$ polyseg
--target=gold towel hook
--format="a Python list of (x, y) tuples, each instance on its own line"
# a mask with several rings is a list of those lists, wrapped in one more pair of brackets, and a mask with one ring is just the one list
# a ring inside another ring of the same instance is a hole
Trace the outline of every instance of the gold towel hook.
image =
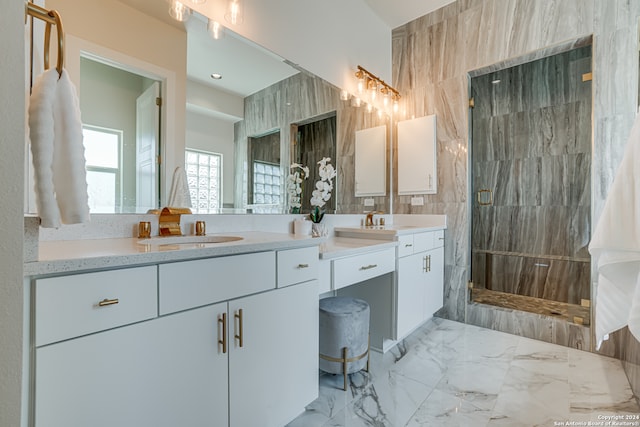
[(26, 6), (26, 14), (40, 19), (46, 22), (45, 32), (44, 55), (44, 68), (49, 70), (49, 54), (51, 31), (51, 26), (55, 24), (56, 28), (58, 41), (58, 53), (56, 70), (58, 71), (59, 76), (61, 76), (64, 65), (64, 32), (61, 18), (58, 12), (54, 10), (48, 10), (27, 1)]
[[(53, 18), (54, 18), (58, 38), (57, 57), (57, 62), (56, 69), (61, 77), (64, 64), (64, 33), (60, 16), (58, 12), (54, 10), (50, 10), (47, 14)], [(45, 47), (44, 45), (45, 54), (44, 65), (45, 69), (49, 69), (49, 52), (51, 29), (51, 23), (47, 21), (45, 32)]]

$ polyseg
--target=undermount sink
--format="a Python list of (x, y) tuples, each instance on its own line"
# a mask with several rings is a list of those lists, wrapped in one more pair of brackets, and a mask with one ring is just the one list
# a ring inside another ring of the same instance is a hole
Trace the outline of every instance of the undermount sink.
[(192, 244), (221, 243), (226, 243), (240, 240), (244, 237), (219, 235), (201, 236), (190, 235), (188, 236), (160, 236), (142, 239), (138, 240), (137, 244), (148, 245), (169, 245)]

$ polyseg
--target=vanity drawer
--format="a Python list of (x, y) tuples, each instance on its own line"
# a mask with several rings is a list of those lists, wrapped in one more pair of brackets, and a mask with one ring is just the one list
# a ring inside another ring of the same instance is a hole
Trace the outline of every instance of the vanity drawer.
[(115, 270), (39, 279), (35, 279), (35, 344), (39, 346), (152, 318), (157, 316), (157, 266)]
[(398, 238), (398, 257), (402, 257), (414, 254), (414, 234), (409, 234), (407, 235), (400, 235)]
[(276, 265), (275, 252), (262, 252), (256, 253), (229, 256), (159, 265), (159, 311), (161, 315), (232, 299), (267, 290), (276, 288)]
[(444, 230), (436, 230), (438, 231), (433, 231), (415, 234), (414, 237), (414, 253), (422, 252), (436, 248), (444, 246)]
[(421, 233), (414, 234), (414, 253), (418, 253), (426, 251), (432, 249), (434, 246), (434, 232), (425, 232)]
[(277, 251), (277, 287), (280, 288), (311, 280), (318, 278), (319, 248), (316, 246), (311, 247), (287, 250)]
[(445, 239), (444, 235), (445, 231), (443, 230), (438, 230), (433, 232), (434, 240), (434, 246), (432, 247), (436, 248), (444, 246), (444, 239)]
[(395, 270), (395, 248), (388, 248), (388, 249), (340, 259), (333, 260), (333, 276), (334, 290), (378, 276)]

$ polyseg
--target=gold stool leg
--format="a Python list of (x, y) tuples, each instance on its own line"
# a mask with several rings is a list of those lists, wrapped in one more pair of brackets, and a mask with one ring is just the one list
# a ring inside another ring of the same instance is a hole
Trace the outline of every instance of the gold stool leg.
[(368, 338), (368, 345), (366, 354), (367, 354), (366, 372), (370, 373), (370, 335)]
[(342, 354), (343, 368), (344, 385), (343, 390), (346, 391), (347, 389), (347, 380), (348, 376), (347, 371), (348, 367), (347, 366), (348, 361), (347, 363), (348, 348), (344, 346)]

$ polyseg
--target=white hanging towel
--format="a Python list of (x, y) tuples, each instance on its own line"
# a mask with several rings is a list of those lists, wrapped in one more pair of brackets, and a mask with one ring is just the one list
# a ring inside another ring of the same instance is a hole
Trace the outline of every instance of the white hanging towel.
[(190, 193), (186, 175), (186, 171), (182, 167), (178, 166), (174, 171), (167, 206), (174, 207), (182, 207), (191, 208), (192, 206)]
[(589, 251), (593, 255), (598, 274), (595, 314), (595, 332), (598, 350), (603, 342), (609, 338), (609, 334), (628, 325), (630, 332), (640, 341), (640, 114), (635, 121), (620, 165), (606, 200), (605, 205), (589, 246)]
[(75, 89), (65, 69), (60, 77), (55, 67), (38, 76), (32, 89), (29, 107), (29, 127), (34, 170), (36, 201), (42, 227), (57, 228), (64, 224), (84, 223), (89, 221), (89, 210), (82, 128), (79, 104)]

